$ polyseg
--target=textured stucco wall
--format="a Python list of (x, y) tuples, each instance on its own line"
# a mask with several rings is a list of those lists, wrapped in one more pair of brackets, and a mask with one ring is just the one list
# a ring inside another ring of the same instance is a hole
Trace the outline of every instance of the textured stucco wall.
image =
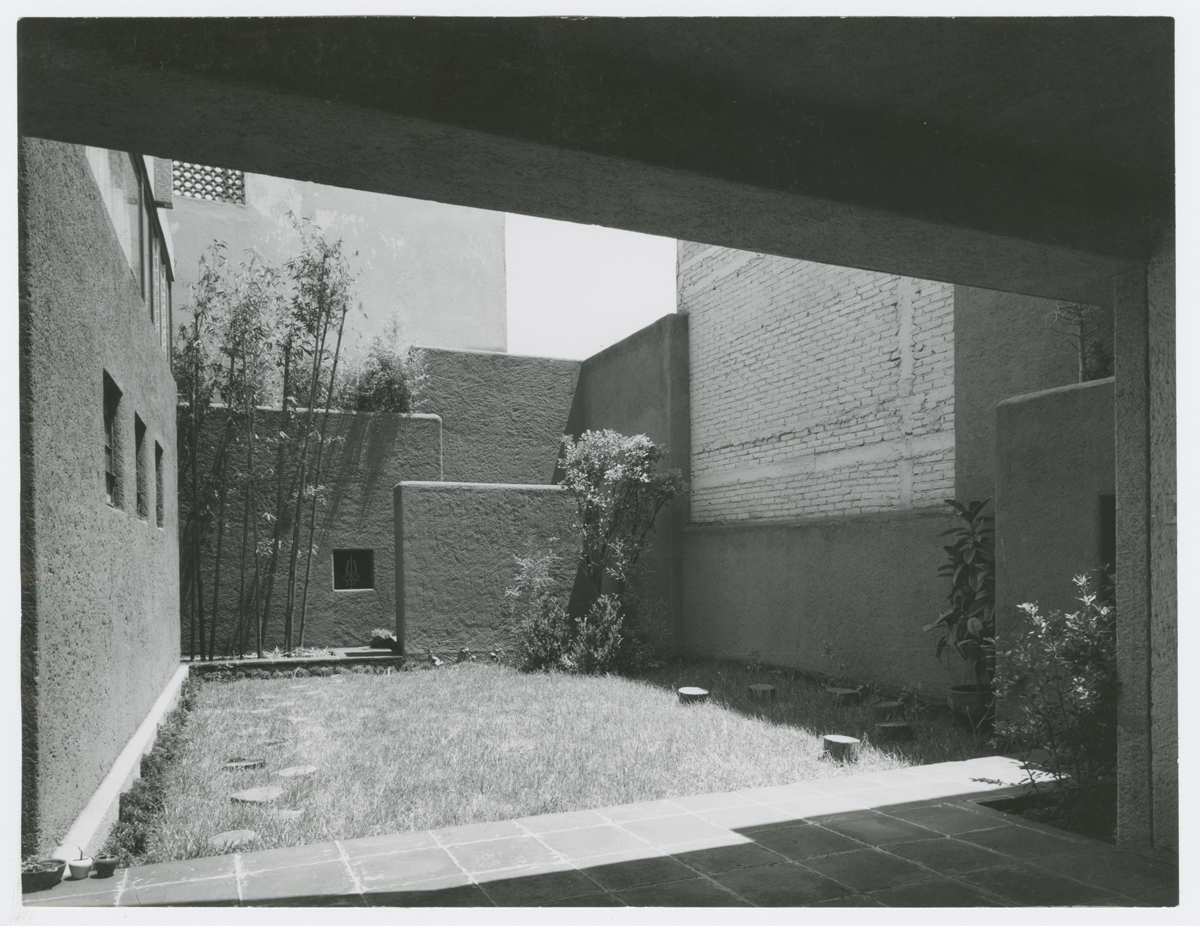
[[(645, 434), (666, 449), (663, 467), (680, 469), (686, 479), (690, 478), (690, 405), (688, 355), (688, 316), (670, 314), (583, 362), (567, 431), (577, 437), (587, 430), (612, 429), (628, 435)], [(643, 562), (644, 574), (639, 591), (649, 601), (664, 604), (675, 644), (682, 642), (682, 532), (689, 522), (690, 498), (685, 494), (659, 513)]]
[(936, 637), (921, 630), (944, 609), (947, 582), (936, 575), (943, 556), (941, 534), (951, 523), (941, 512), (914, 512), (778, 524), (694, 525), (684, 531), (684, 573), (685, 643), (689, 651), (743, 660), (756, 651), (765, 662), (877, 684), (896, 690), (919, 683), (927, 696), (941, 696), (948, 685), (969, 680), (965, 662), (953, 656), (934, 659)]
[(1056, 304), (1053, 300), (956, 285), (954, 289), (955, 497), (964, 502), (992, 497), (995, 491), (995, 405), (1006, 399), (1074, 383), (1079, 380), (1078, 355), (1071, 342), (1048, 328), (1048, 319)]
[[(366, 646), (371, 629), (395, 624), (394, 529), (392, 491), (399, 481), (410, 478), (437, 480), (441, 477), (440, 421), (436, 416), (331, 412), (328, 429), (329, 444), (322, 461), (321, 484), (327, 487), (326, 502), (318, 508), (314, 545), (318, 548), (311, 570), (304, 645), (309, 646)], [(224, 654), (224, 643), (237, 621), (240, 549), (244, 496), (236, 487), (229, 492), (221, 573), (217, 653)], [(332, 549), (374, 549), (374, 589), (335, 590), (333, 586)], [(280, 556), (264, 643), (267, 649), (283, 643), (288, 561), (286, 553)], [(220, 411), (212, 413), (203, 436), (203, 459), (206, 464), (222, 435)], [(215, 557), (215, 526), (202, 571), (204, 595), (211, 613)], [(279, 432), (280, 411), (261, 409), (256, 414), (256, 430), (261, 434)], [(305, 568), (303, 556), (299, 558), (293, 643), (298, 643), (301, 584)], [(269, 499), (273, 511), (275, 481), (261, 480), (256, 488), (261, 509)], [(185, 651), (189, 646), (188, 589), (184, 587), (182, 645)], [(300, 548), (307, 544), (308, 506), (302, 520)], [(231, 449), (240, 467), (244, 444)], [(260, 526), (260, 542), (269, 540), (270, 534)]]
[[(178, 665), (178, 570), (176, 470), (175, 383), (81, 148), (29, 138), (20, 141), (20, 329), (22, 532), (22, 698), (25, 735), (24, 848), (48, 850), (62, 837), (157, 699)], [(105, 498), (103, 374), (106, 370), (123, 393), (118, 413), (125, 498), (121, 508), (110, 507)], [(135, 495), (134, 413), (145, 423), (150, 473), (149, 520), (138, 518)], [(155, 524), (154, 442), (163, 448), (164, 525)]]
[(426, 353), (427, 382), (419, 400), (419, 410), (443, 417), (444, 477), (447, 481), (523, 484), (549, 484), (553, 478), (560, 440), (566, 429), (580, 368), (579, 361), (509, 355), (498, 353), (428, 349)]
[(567, 567), (561, 573), (563, 594), (569, 593), (578, 551), (570, 526), (574, 511), (571, 498), (558, 486), (403, 482), (395, 488), (396, 569), (397, 633), (408, 655), (421, 655), (428, 649), (444, 656), (465, 647), (480, 655), (499, 647), (512, 651), (512, 623), (504, 616), (504, 590), (514, 582), (517, 568), (513, 555), (550, 548), (549, 539)]
[(1150, 419), (1150, 491), (1152, 500), (1150, 549), (1151, 567), (1151, 719), (1154, 833), (1154, 846), (1179, 848), (1178, 764), (1178, 584), (1176, 502), (1177, 486), (1176, 459), (1175, 313), (1175, 239), (1172, 231), (1153, 255), (1148, 272)]
[(196, 283), (198, 259), (215, 238), (225, 242), (232, 261), (244, 261), (246, 249), (253, 248), (278, 266), (299, 253), (299, 241), (287, 212), (312, 219), (330, 240), (343, 239), (343, 251), (355, 272), (357, 301), (347, 317), (345, 347), (349, 355), (369, 347), (372, 336), (382, 334), (393, 317), (399, 320), (401, 338), (407, 343), (501, 351), (507, 345), (504, 214), (477, 209), (252, 174), (245, 175), (246, 205), (217, 203), (176, 195), (169, 222), (176, 246), (177, 290), (177, 320), (188, 317), (189, 285)]
[(1115, 494), (1113, 382), (1111, 378), (1044, 391), (1003, 401), (996, 408), (995, 528), (996, 532), (996, 616), (998, 637), (1003, 640), (1019, 616), (1017, 605), (1027, 602), (1037, 603), (1043, 610), (1074, 610), (1077, 605), (1073, 577), (1101, 566), (1100, 496)]
[(953, 287), (944, 284), (680, 241), (678, 263), (679, 311), (690, 315), (692, 467), (692, 520), (701, 524), (739, 520), (829, 517), (878, 511), (936, 507), (953, 492), (955, 423)]

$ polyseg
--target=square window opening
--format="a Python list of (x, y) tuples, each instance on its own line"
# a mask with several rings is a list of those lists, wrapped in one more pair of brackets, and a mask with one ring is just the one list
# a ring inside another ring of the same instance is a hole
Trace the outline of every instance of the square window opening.
[(103, 414), (105, 493), (108, 504), (119, 509), (122, 505), (121, 490), (121, 465), (120, 414), (121, 391), (105, 371), (103, 377)]
[(336, 549), (332, 551), (333, 565), (333, 586), (335, 590), (374, 589), (374, 551), (370, 549)]

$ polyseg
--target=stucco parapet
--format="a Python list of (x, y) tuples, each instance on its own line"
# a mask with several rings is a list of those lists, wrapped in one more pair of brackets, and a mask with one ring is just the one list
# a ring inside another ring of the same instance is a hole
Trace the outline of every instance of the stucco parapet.
[(997, 407), (1020, 404), (1039, 400), (1047, 397), (1096, 388), (1109, 387), (1113, 386), (1115, 382), (1115, 377), (1106, 377), (1099, 379), (1066, 385), (1010, 397), (997, 402)]
[(430, 347), (415, 345), (413, 349), (430, 353), (476, 355), (517, 360), (576, 365), (581, 364), (580, 360), (569, 358), (519, 354), (503, 351), (462, 348)]

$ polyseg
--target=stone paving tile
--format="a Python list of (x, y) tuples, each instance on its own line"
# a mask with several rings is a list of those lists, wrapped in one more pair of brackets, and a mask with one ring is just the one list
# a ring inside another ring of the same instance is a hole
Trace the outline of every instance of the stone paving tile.
[(572, 860), (577, 860), (632, 850), (643, 849), (648, 846), (645, 842), (625, 829), (612, 824), (597, 826), (544, 834), (539, 838), (553, 850)]
[(823, 794), (835, 794), (872, 787), (872, 783), (864, 781), (858, 776), (843, 776), (809, 781), (805, 783), (807, 789)]
[(607, 890), (620, 891), (671, 881), (695, 879), (696, 872), (673, 857), (660, 855), (654, 850), (641, 850), (636, 852), (624, 853), (592, 860), (580, 868), (589, 878)]
[(813, 789), (806, 784), (792, 783), (787, 784), (740, 790), (733, 793), (741, 798), (769, 804), (776, 804), (780, 802), (798, 800), (816, 796), (822, 792)]
[(925, 802), (924, 798), (909, 790), (891, 786), (877, 786), (859, 790), (839, 792), (838, 798), (861, 808), (876, 809), (884, 812), (919, 805)]
[(592, 893), (594, 894), (583, 895), (557, 900), (550, 903), (538, 904), (538, 906), (595, 908), (602, 907), (620, 907), (626, 905), (612, 894), (604, 893)]
[(515, 821), (500, 821), (445, 828), (433, 831), (434, 836), (441, 845), (448, 846), (515, 836), (526, 836), (525, 832)]
[(757, 844), (751, 842), (739, 845), (727, 845), (687, 852), (673, 852), (674, 857), (685, 864), (706, 874), (713, 874), (751, 867), (776, 864), (782, 861), (779, 855)]
[(733, 843), (746, 840), (734, 838), (734, 834), (725, 829), (694, 815), (685, 815), (677, 817), (654, 818), (627, 822), (622, 824), (625, 829), (653, 845), (661, 847), (709, 839), (720, 839), (729, 837), (729, 842)]
[(1087, 850), (1065, 852), (1059, 855), (1041, 858), (1038, 863), (1040, 867), (1096, 886), (1111, 892), (1134, 895), (1141, 891), (1165, 888), (1177, 889), (1177, 874), (1163, 869), (1130, 853), (1123, 853), (1111, 848), (1096, 848)]
[(403, 888), (412, 884), (462, 876), (465, 874), (445, 848), (419, 849), (403, 852), (352, 859), (350, 865), (363, 890), (383, 891)]
[(820, 825), (825, 828), (873, 846), (883, 846), (931, 837), (935, 832), (916, 824), (873, 811), (863, 811), (855, 813), (831, 817), (821, 821)]
[(718, 826), (732, 830), (746, 831), (765, 826), (802, 822), (802, 818), (792, 811), (784, 810), (776, 806), (755, 803), (738, 806), (697, 812), (697, 815)]
[(1088, 903), (1097, 897), (1096, 888), (1030, 865), (1013, 864), (1009, 866), (988, 868), (959, 875), (960, 879), (1023, 906), (1062, 906)]
[(606, 819), (593, 811), (584, 811), (548, 814), (521, 818), (513, 821), (533, 833), (542, 834), (577, 828), (594, 826), (607, 823)]
[(368, 907), (491, 907), (495, 905), (478, 885), (471, 883), (463, 876), (411, 884), (402, 889), (384, 890), (364, 893), (363, 897)]
[(690, 812), (702, 812), (742, 806), (753, 806), (757, 802), (742, 792), (724, 792), (671, 798), (671, 802)]
[(991, 817), (954, 804), (936, 804), (887, 811), (888, 815), (917, 824), (946, 835), (955, 835), (976, 830), (993, 827), (995, 823)]
[(208, 878), (231, 876), (235, 873), (235, 855), (223, 855), (136, 867), (128, 869), (126, 889), (137, 888)]
[(672, 802), (667, 800), (657, 800), (625, 805), (598, 808), (594, 812), (614, 822), (621, 823), (638, 820), (684, 814), (685, 810)]
[(850, 893), (849, 889), (829, 879), (791, 863), (781, 862), (774, 865), (742, 869), (716, 875), (715, 880), (756, 906), (798, 906), (816, 903), (846, 896)]
[(708, 879), (694, 879), (685, 881), (675, 881), (619, 892), (613, 896), (630, 906), (639, 907), (705, 907), (750, 906), (746, 901), (722, 889)]
[(583, 873), (568, 865), (560, 864), (524, 870), (517, 874), (495, 873), (489, 876), (478, 876), (475, 880), (496, 906), (525, 906), (551, 904), (562, 899), (600, 892), (600, 887)]
[(525, 835), (450, 846), (447, 850), (467, 873), (477, 873), (547, 864), (558, 860), (553, 853), (535, 837)]
[(806, 859), (800, 864), (857, 891), (866, 892), (934, 878), (935, 873), (877, 849), (869, 848), (815, 858)]
[(862, 843), (812, 823), (752, 831), (751, 835), (756, 843), (795, 861), (863, 848)]
[(955, 874), (984, 868), (1010, 864), (1008, 857), (990, 851), (970, 843), (943, 836), (936, 838), (890, 845), (885, 848), (890, 853), (947, 874)]
[(339, 840), (338, 844), (348, 857), (357, 858), (421, 848), (432, 848), (438, 846), (430, 832), (419, 831), (345, 840)]
[(1072, 841), (1023, 827), (1008, 825), (961, 834), (958, 838), (1022, 860), (1039, 859), (1071, 852), (1076, 846)]
[(881, 908), (883, 905), (874, 900), (870, 894), (849, 894), (841, 897), (808, 905), (816, 908), (825, 907), (868, 907)]
[(801, 819), (818, 822), (826, 818), (839, 814), (856, 811), (861, 809), (858, 805), (841, 797), (830, 795), (816, 795), (791, 801), (784, 801), (771, 805)]
[[(329, 842), (295, 847), (240, 854), (240, 862), (242, 870), (247, 873), (258, 873), (287, 868), (293, 868), (342, 860), (342, 856), (336, 842)], [(228, 856), (231, 862), (233, 856)]]
[(1134, 895), (1134, 899), (1147, 906), (1161, 906), (1171, 907), (1179, 905), (1179, 890), (1177, 885), (1170, 885), (1138, 892)]
[(119, 898), (119, 907), (144, 906), (236, 906), (239, 902), (237, 878), (230, 875), (221, 877), (170, 883), (127, 887)]
[(1002, 907), (1008, 905), (1000, 899), (950, 878), (938, 878), (934, 880), (914, 884), (904, 885), (873, 892), (869, 895), (875, 901), (887, 907)]
[(94, 898), (87, 905), (105, 905), (104, 898), (108, 898), (110, 907), (128, 872), (134, 869), (118, 869), (112, 878), (101, 879), (92, 877), (79, 881), (65, 880), (50, 888), (22, 895), (22, 904), (52, 902), (58, 900), (71, 901), (74, 906), (75, 899), (87, 897)]
[(312, 899), (323, 897), (343, 897), (356, 894), (358, 889), (341, 857), (333, 861), (247, 873), (242, 881), (242, 897), (244, 902), (271, 904), (285, 900), (296, 901), (307, 898)]

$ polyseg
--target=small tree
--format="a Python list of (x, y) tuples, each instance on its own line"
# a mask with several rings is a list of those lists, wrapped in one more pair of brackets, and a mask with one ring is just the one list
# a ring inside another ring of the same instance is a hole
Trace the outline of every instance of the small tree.
[(416, 410), (418, 398), (426, 380), (424, 352), (415, 347), (401, 347), (399, 325), (394, 319), (385, 336), (375, 336), (365, 357), (361, 361), (348, 363), (338, 384), (335, 405), (341, 409), (365, 412), (394, 412), (407, 413)]

